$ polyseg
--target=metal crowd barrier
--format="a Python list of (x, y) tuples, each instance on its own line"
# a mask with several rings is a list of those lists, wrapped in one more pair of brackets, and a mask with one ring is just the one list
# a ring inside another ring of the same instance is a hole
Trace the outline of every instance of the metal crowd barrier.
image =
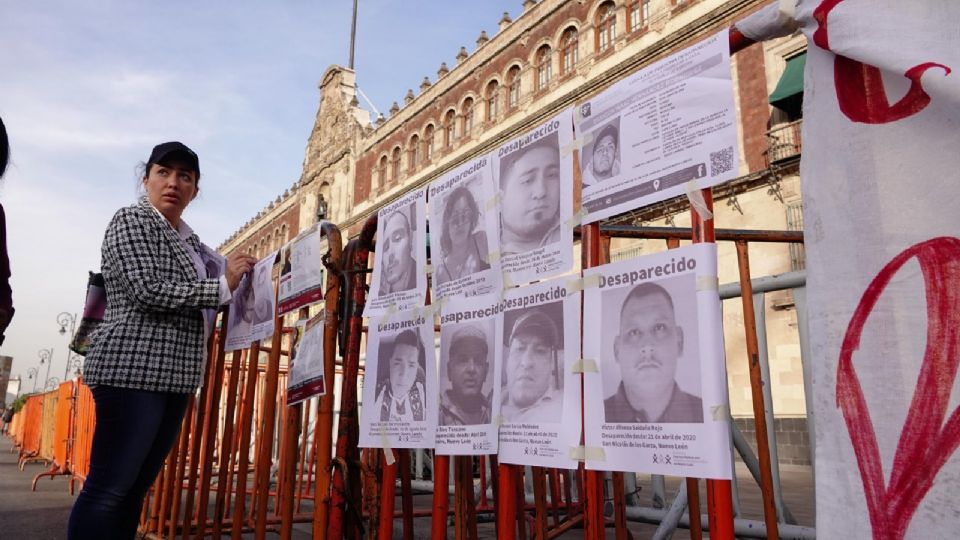
[[(328, 270), (326, 280), (324, 346), (324, 369), (327, 392), (323, 397), (312, 398), (291, 407), (286, 406), (286, 383), (293, 329), (283, 326), (284, 318), (275, 316), (275, 331), (268, 344), (252, 343), (248, 349), (224, 353), (226, 332), (214, 333), (203, 386), (197, 396), (191, 397), (181, 433), (143, 507), (140, 531), (156, 538), (189, 538), (220, 537), (227, 534), (236, 539), (252, 531), (256, 538), (264, 538), (268, 530), (290, 539), (294, 523), (311, 523), (316, 537), (321, 537), (326, 528), (331, 460), (334, 391), (341, 283), (341, 239), (339, 229), (326, 221), (320, 228), (330, 247), (323, 261)], [(221, 315), (221, 328), (227, 327), (227, 312)]]

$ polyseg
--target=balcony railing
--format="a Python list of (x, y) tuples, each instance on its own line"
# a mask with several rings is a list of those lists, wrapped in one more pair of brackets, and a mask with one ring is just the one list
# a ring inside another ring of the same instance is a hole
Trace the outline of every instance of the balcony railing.
[(768, 149), (764, 152), (768, 167), (781, 161), (800, 155), (802, 146), (801, 141), (801, 128), (802, 120), (797, 120), (792, 122), (783, 124), (779, 124), (767, 132)]

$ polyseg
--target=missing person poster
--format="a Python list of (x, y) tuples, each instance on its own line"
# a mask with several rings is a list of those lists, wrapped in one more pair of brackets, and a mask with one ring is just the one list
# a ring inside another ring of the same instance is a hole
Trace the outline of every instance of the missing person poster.
[(254, 342), (272, 336), (274, 330), (275, 294), (272, 278), (272, 269), (278, 253), (275, 251), (256, 263), (251, 271), (244, 276), (233, 293), (230, 308), (225, 350), (230, 351), (247, 348)]
[(573, 231), (571, 218), (573, 213), (573, 146), (572, 109), (567, 109), (524, 135), (505, 144), (493, 153), (495, 182), (500, 191), (500, 246), (502, 271), (510, 283), (521, 283), (548, 278), (570, 270), (573, 264)]
[(389, 312), (406, 311), (425, 304), (427, 277), (423, 270), (426, 266), (426, 190), (415, 190), (378, 211), (378, 223), (373, 277), (368, 300), (364, 312), (364, 317), (373, 317)]
[(580, 163), (583, 183), (582, 204), (585, 211), (584, 223), (589, 223), (673, 197), (719, 184), (736, 177), (738, 165), (737, 134), (728, 39), (725, 31), (641, 70), (612, 86), (595, 98), (578, 106), (575, 115), (576, 136), (580, 145)]
[(326, 240), (321, 233), (320, 224), (316, 224), (299, 235), (280, 250), (279, 301), (278, 309), (281, 315), (323, 299), (324, 268), (321, 258), (327, 251)]
[(324, 335), (326, 316), (326, 310), (321, 310), (317, 315), (307, 321), (298, 321), (296, 331), (290, 370), (287, 383), (287, 406), (292, 405), (309, 398), (326, 394), (324, 364)]
[(717, 284), (716, 245), (698, 244), (584, 270), (584, 335), (597, 337), (584, 341), (583, 357), (596, 360), (600, 373), (586, 373), (584, 383), (586, 467), (594, 469), (720, 479), (731, 479), (728, 401), (720, 306)]
[(360, 421), (359, 446), (367, 448), (433, 448), (437, 413), (437, 384), (433, 318), (424, 314), (424, 310), (417, 310), (400, 312), (370, 320), (363, 390), (363, 406)]
[(504, 354), (501, 387), (501, 424), (499, 434), (499, 458), (501, 463), (576, 469), (579, 463), (570, 456), (570, 449), (580, 446), (581, 426), (580, 374), (571, 373), (580, 357), (580, 293), (568, 287), (568, 279), (556, 279), (506, 291), (503, 303), (504, 311), (498, 321)]
[(498, 431), (496, 421), (499, 411), (501, 337), (497, 321), (502, 308), (499, 298), (495, 295), (451, 298), (442, 306), (440, 348), (440, 405), (435, 448), (439, 455), (484, 455), (497, 453)]
[(480, 295), (500, 291), (502, 278), (499, 261), (500, 250), (496, 210), (496, 193), (493, 182), (491, 156), (485, 155), (454, 169), (429, 186), (431, 237), (431, 253), (433, 272), (433, 288), (437, 297)]

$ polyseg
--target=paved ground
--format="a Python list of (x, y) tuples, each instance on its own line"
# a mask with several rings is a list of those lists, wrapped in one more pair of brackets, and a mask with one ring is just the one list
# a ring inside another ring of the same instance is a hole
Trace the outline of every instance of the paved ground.
[[(68, 493), (68, 481), (66, 477), (44, 478), (39, 481), (36, 493), (31, 491), (31, 483), (34, 476), (48, 469), (44, 464), (37, 463), (27, 464), (23, 472), (17, 467), (17, 453), (11, 453), (12, 441), (6, 437), (0, 437), (0, 539), (59, 540), (65, 538), (66, 523), (75, 497)], [(785, 503), (801, 525), (814, 526), (813, 480), (810, 467), (781, 466), (781, 474)], [(745, 469), (738, 464), (737, 473), (740, 491), (739, 498), (742, 518), (762, 520), (760, 492)], [(655, 526), (630, 522), (630, 529), (636, 539), (651, 538)], [(428, 538), (429, 518), (418, 518), (415, 522), (417, 538)], [(649, 481), (641, 477), (640, 484), (643, 488), (639, 496), (641, 504), (650, 504)], [(495, 538), (493, 523), (480, 523), (479, 528), (480, 538)], [(310, 538), (309, 525), (297, 525), (293, 538), (297, 540)], [(672, 500), (679, 480), (667, 478), (667, 501)], [(420, 495), (415, 498), (415, 507), (429, 507), (430, 495)], [(688, 531), (680, 530), (672, 538), (679, 540), (689, 539)], [(571, 531), (560, 538), (578, 538), (582, 536), (579, 531)], [(400, 539), (399, 521), (394, 537)], [(705, 489), (701, 482), (701, 498), (705, 499)], [(613, 531), (608, 530), (608, 538), (613, 538)], [(275, 538), (279, 536), (271, 533), (268, 537)], [(706, 500), (701, 503), (705, 511)]]

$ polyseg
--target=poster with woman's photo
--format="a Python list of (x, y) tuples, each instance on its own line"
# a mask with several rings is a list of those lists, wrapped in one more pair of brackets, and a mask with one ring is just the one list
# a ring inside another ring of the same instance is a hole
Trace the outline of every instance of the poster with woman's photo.
[(230, 351), (247, 348), (254, 342), (272, 336), (274, 331), (275, 295), (272, 277), (272, 271), (278, 252), (274, 252), (256, 263), (251, 271), (244, 276), (232, 294), (230, 308), (225, 350)]
[(374, 317), (388, 312), (405, 311), (424, 305), (427, 285), (426, 264), (426, 190), (415, 190), (379, 210), (373, 276), (368, 299), (364, 312), (364, 317)]
[(327, 243), (321, 232), (320, 225), (316, 224), (299, 235), (280, 249), (279, 302), (278, 307), (279, 313), (284, 314), (323, 299), (324, 268), (321, 258), (327, 250)]
[(444, 455), (484, 455), (497, 453), (498, 430), (496, 421), (500, 410), (500, 358), (501, 352), (498, 320), (501, 309), (499, 298), (494, 295), (467, 297), (453, 297), (443, 305), (441, 319), (440, 354), (440, 404), (436, 438), (436, 453)]
[(498, 255), (500, 251), (496, 210), (496, 192), (494, 188), (490, 156), (482, 156), (451, 171), (429, 186), (431, 246), (431, 259), (433, 270), (433, 292), (438, 297), (481, 295), (500, 291), (502, 276)]
[[(587, 373), (584, 380), (585, 434), (588, 468), (594, 469), (719, 479), (731, 479), (731, 458), (729, 440), (729, 414), (721, 315), (717, 281), (717, 257), (715, 244), (697, 244), (585, 270), (583, 334), (597, 338), (584, 341), (583, 357), (596, 360), (600, 373)], [(597, 458), (600, 449), (604, 459)]]
[(493, 154), (495, 179), (501, 194), (499, 207), (500, 219), (500, 245), (502, 270), (512, 283), (521, 283), (548, 278), (571, 270), (573, 263), (573, 160), (571, 151), (573, 138), (572, 109), (567, 109), (524, 135), (503, 145)]
[(504, 296), (502, 316), (498, 320), (503, 351), (503, 368), (501, 376), (501, 424), (499, 434), (499, 460), (503, 463), (575, 469), (579, 463), (570, 457), (570, 449), (580, 446), (581, 426), (580, 375), (571, 373), (580, 357), (580, 293), (568, 287), (568, 280), (561, 278), (508, 290)]
[(724, 31), (636, 72), (575, 109), (574, 117), (582, 179), (582, 205), (585, 212), (584, 223), (592, 222), (731, 180), (738, 175), (737, 130), (728, 39)]
[(324, 339), (326, 315), (326, 310), (321, 310), (318, 314), (308, 320), (297, 321), (295, 332), (290, 369), (287, 381), (287, 406), (292, 405), (312, 397), (326, 394), (324, 363)]
[(437, 411), (437, 384), (433, 317), (424, 316), (422, 309), (391, 314), (370, 321), (367, 343), (359, 446), (367, 448), (381, 448), (387, 445), (392, 448), (433, 448)]

